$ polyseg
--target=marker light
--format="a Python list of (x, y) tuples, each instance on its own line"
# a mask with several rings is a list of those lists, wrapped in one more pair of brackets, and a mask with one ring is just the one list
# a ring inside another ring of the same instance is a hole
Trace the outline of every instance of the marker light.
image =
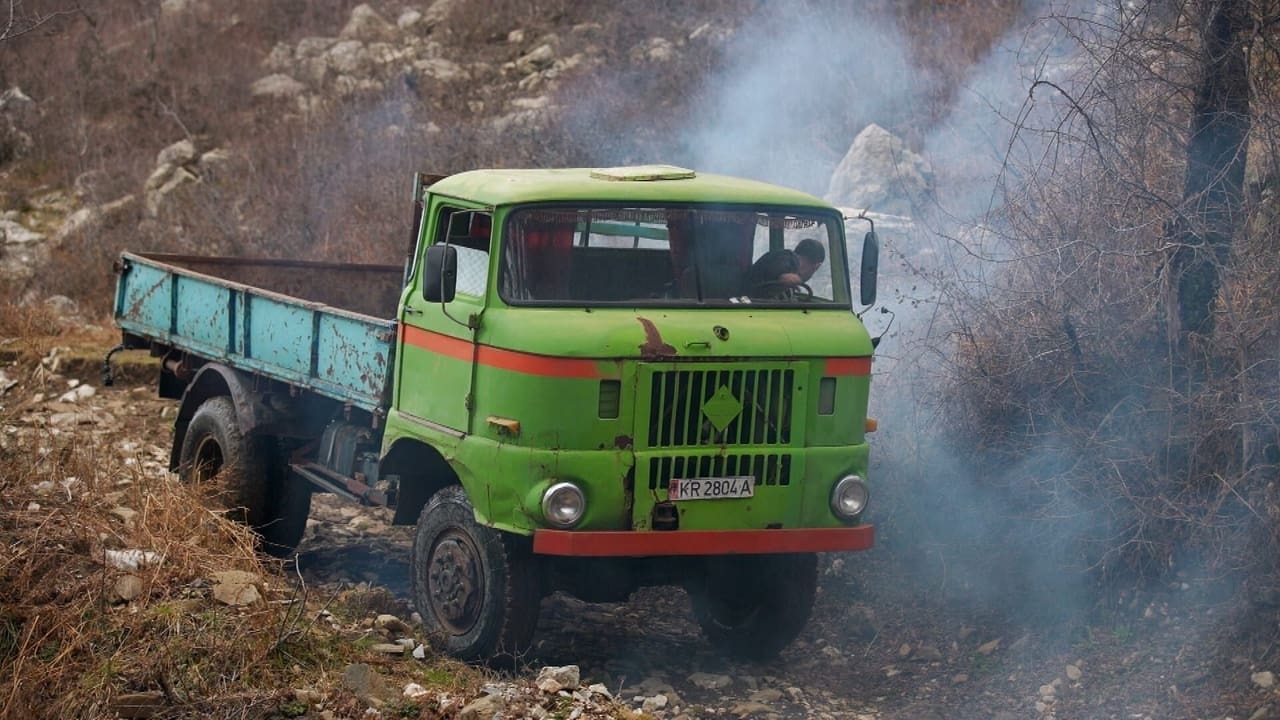
[(542, 501), (542, 508), (545, 519), (551, 524), (560, 528), (569, 528), (576, 524), (581, 518), (585, 509), (585, 499), (581, 490), (574, 484), (567, 482), (559, 482), (550, 486), (544, 493)]
[(858, 475), (849, 475), (840, 479), (833, 487), (830, 503), (833, 511), (838, 517), (847, 520), (854, 520), (864, 511), (869, 501), (869, 491), (866, 485)]

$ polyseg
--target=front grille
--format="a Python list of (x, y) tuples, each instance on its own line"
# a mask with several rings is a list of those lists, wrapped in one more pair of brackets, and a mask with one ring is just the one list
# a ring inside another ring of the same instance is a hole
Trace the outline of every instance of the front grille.
[(756, 485), (789, 485), (792, 463), (792, 456), (784, 454), (743, 454), (745, 455), (678, 457), (658, 457), (649, 459), (649, 486), (650, 490), (667, 489), (672, 478), (684, 479), (714, 477), (752, 476), (756, 478)]
[(656, 371), (652, 373), (649, 391), (648, 447), (660, 448), (702, 445), (785, 445), (791, 441), (795, 371), (791, 369), (700, 369)]

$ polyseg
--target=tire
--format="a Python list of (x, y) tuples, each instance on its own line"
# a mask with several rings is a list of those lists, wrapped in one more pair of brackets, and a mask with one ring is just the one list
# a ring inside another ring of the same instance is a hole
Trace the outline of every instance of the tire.
[(243, 436), (232, 400), (224, 395), (207, 399), (198, 407), (189, 424), (180, 449), (179, 477), (185, 483), (203, 486), (216, 504), (226, 510), (229, 517), (254, 527), (261, 525), (266, 518), (267, 477), (272, 458), (260, 445)]
[(704, 635), (718, 650), (736, 659), (752, 661), (764, 661), (774, 658), (800, 634), (809, 618), (817, 590), (817, 558), (815, 554), (789, 554), (714, 558), (709, 561), (705, 578), (689, 587), (694, 614)]
[(228, 517), (248, 525), (259, 535), (259, 549), (269, 555), (285, 558), (294, 552), (304, 532), (311, 502), (310, 483), (289, 473), (275, 438), (268, 436), (245, 437), (240, 427), (233, 402), (228, 396), (207, 399), (197, 410), (190, 421), (180, 452), (179, 476), (183, 482), (207, 486), (208, 493), (217, 505), (225, 509)]
[(261, 548), (264, 553), (279, 558), (286, 558), (292, 555), (303, 537), (311, 506), (312, 494), (311, 484), (305, 479), (289, 471), (281, 459), (282, 471), (272, 473), (270, 490), (267, 503), (268, 509), (261, 525), (254, 527), (261, 537)]
[(462, 486), (449, 486), (438, 491), (424, 507), (417, 524), (411, 554), (411, 575), (415, 604), (434, 646), (460, 660), (501, 665), (514, 664), (529, 647), (538, 619), (540, 597), (536, 564), (525, 540), (478, 524)]

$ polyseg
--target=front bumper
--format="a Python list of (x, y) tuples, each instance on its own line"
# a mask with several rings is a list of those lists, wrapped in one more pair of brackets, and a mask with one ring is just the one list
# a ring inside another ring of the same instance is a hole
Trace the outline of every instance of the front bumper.
[(869, 524), (845, 528), (784, 529), (715, 531), (710, 530), (670, 531), (586, 531), (536, 530), (533, 536), (533, 551), (537, 554), (578, 557), (628, 557), (835, 552), (865, 550), (874, 546), (874, 527)]

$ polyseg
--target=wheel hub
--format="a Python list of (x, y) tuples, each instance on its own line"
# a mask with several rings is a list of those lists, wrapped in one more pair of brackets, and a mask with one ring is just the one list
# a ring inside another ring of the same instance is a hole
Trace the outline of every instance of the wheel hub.
[(478, 617), (482, 594), (479, 571), (479, 553), (469, 539), (460, 534), (451, 533), (442, 537), (432, 549), (429, 567), (429, 594), (436, 616), (454, 633), (463, 633), (470, 629)]

